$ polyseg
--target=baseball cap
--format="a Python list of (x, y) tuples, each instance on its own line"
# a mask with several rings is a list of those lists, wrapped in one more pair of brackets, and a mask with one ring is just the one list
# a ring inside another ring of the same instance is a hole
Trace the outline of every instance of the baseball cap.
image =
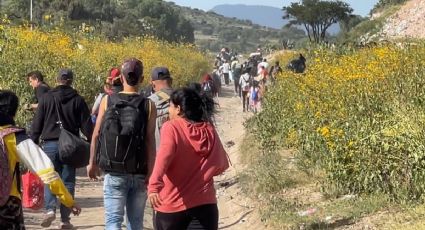
[(131, 73), (135, 76), (137, 77), (141, 77), (143, 74), (143, 63), (139, 60), (135, 58), (132, 58), (127, 60), (122, 64), (121, 71), (122, 75), (127, 78), (128, 78)]
[(117, 68), (113, 68), (108, 72), (110, 73), (108, 77), (107, 78), (106, 82), (109, 83), (113, 84), (112, 83), (118, 78), (119, 78), (120, 74), (120, 70)]
[(73, 80), (73, 74), (72, 70), (68, 69), (61, 69), (58, 74), (57, 79), (60, 80)]
[(164, 67), (156, 67), (152, 70), (151, 75), (151, 79), (152, 81), (161, 80), (171, 79), (171, 76), (169, 71), (168, 68)]

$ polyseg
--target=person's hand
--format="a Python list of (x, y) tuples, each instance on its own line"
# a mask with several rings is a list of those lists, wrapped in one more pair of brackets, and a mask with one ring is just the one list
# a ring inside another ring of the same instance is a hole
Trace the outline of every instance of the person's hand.
[(158, 193), (150, 193), (148, 196), (149, 201), (154, 208), (158, 207), (162, 204), (162, 200), (160, 198)]
[(73, 204), (75, 205), (71, 207), (71, 210), (74, 215), (75, 216), (79, 216), (79, 215), (81, 212), (81, 207), (77, 204)]
[(30, 111), (28, 110), (32, 110), (31, 104), (24, 104), (22, 108), (25, 110)]
[(100, 176), (100, 174), (98, 166), (93, 164), (90, 164), (86, 167), (87, 171), (87, 175), (90, 179), (94, 180), (98, 180), (98, 176)]

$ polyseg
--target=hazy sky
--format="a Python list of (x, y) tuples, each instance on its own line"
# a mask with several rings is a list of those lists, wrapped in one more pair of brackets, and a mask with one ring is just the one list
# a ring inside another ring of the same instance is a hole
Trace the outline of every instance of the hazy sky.
[[(288, 0), (230, 0), (167, 0), (165, 1), (175, 2), (177, 5), (188, 6), (192, 8), (198, 8), (207, 11), (217, 5), (224, 4), (236, 4), (257, 5), (261, 5), (272, 6), (280, 8), (288, 5), (292, 2), (298, 2), (300, 1)], [(378, 1), (379, 0), (342, 0), (348, 3), (354, 10), (353, 14), (357, 14), (362, 16), (366, 16)]]

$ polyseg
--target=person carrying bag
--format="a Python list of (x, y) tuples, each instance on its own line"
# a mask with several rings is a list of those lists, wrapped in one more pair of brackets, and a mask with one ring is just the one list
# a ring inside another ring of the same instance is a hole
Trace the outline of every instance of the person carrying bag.
[(90, 143), (82, 139), (66, 129), (63, 126), (62, 120), (59, 111), (60, 106), (56, 98), (54, 98), (56, 111), (58, 119), (57, 123), (60, 127), (60, 132), (58, 144), (59, 144), (59, 159), (64, 163), (72, 166), (75, 168), (79, 168), (87, 166), (89, 161), (90, 155)]
[[(57, 79), (57, 86), (44, 94), (39, 103), (33, 120), (31, 138), (37, 144), (42, 140), (40, 145), (44, 151), (53, 163), (55, 171), (60, 175), (71, 195), (74, 195), (76, 180), (76, 168), (81, 167), (87, 164), (85, 158), (89, 155), (86, 149), (86, 145), (80, 137), (80, 131), (89, 140), (91, 140), (93, 129), (89, 108), (83, 97), (79, 95), (77, 91), (71, 87), (74, 80), (74, 73), (69, 69), (61, 69), (58, 74)], [(45, 187), (45, 210), (46, 212), (41, 225), (48, 228), (56, 217), (57, 198), (51, 192), (49, 188)], [(70, 211), (65, 207), (62, 204), (60, 208), (61, 220), (60, 228), (72, 228), (70, 221)]]

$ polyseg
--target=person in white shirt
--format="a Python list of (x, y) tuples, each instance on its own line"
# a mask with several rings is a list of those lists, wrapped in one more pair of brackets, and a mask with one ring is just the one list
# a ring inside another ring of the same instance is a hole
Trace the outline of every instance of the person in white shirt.
[(257, 68), (258, 73), (256, 74), (260, 74), (261, 68), (259, 67), (263, 66), (265, 70), (266, 69), (267, 70), (269, 66), (268, 61), (267, 63), (267, 59), (264, 58), (258, 65)]
[(229, 74), (231, 67), (228, 61), (226, 60), (224, 64), (222, 65), (223, 69), (223, 75), (224, 77), (225, 85), (228, 86), (230, 81), (229, 76)]
[(239, 80), (239, 84), (241, 88), (242, 96), (243, 108), (243, 112), (248, 111), (249, 105), (249, 99), (248, 95), (250, 88), (251, 77), (250, 74), (251, 68), (244, 68), (243, 73), (240, 78)]

